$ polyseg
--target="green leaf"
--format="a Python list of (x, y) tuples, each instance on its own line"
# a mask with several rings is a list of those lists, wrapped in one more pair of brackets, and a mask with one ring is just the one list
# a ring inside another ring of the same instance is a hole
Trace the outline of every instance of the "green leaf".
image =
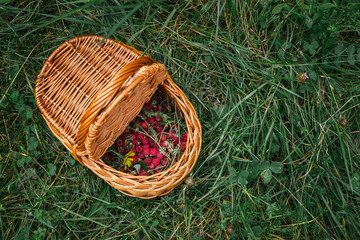
[(29, 237), (29, 232), (30, 228), (28, 227), (24, 227), (21, 231), (14, 239), (15, 240), (27, 240), (31, 239)]
[(280, 59), (284, 59), (285, 53), (284, 49), (282, 48), (280, 48), (277, 53), (277, 54)]
[(279, 151), (280, 150), (280, 146), (276, 144), (273, 144), (271, 147), (270, 151), (272, 152), (270, 153), (274, 153)]
[(205, 61), (207, 64), (212, 62), (212, 57), (210, 55), (206, 55), (208, 56), (205, 56)]
[(229, 171), (230, 175), (235, 175), (237, 173), (235, 169), (231, 167), (230, 166)]
[(152, 220), (151, 226), (154, 227), (158, 226), (159, 225), (159, 221), (158, 220), (154, 220), (153, 222)]
[(31, 161), (31, 157), (29, 156), (22, 156), (21, 154), (22, 157), (18, 159), (17, 164), (18, 167), (23, 167), (25, 164), (30, 162)]
[(224, 230), (225, 230), (227, 225), (226, 222), (217, 222), (216, 225), (219, 229)]
[(281, 173), (282, 163), (280, 162), (272, 162), (270, 166), (270, 170), (274, 173)]
[(249, 176), (249, 172), (246, 170), (242, 170), (238, 175), (238, 183), (243, 184), (241, 185), (246, 185), (248, 183), (247, 178)]
[(289, 42), (285, 42), (282, 46), (283, 49), (287, 50), (293, 45)]
[(311, 55), (315, 55), (317, 50), (319, 46), (319, 45), (318, 41), (315, 40), (310, 43), (304, 42), (304, 49), (308, 51)]
[(262, 174), (264, 182), (265, 185), (269, 183), (270, 182), (272, 177), (272, 173), (270, 169), (266, 169), (268, 170), (265, 170)]
[(355, 49), (354, 45), (350, 45), (347, 50), (348, 57), (347, 60), (349, 64), (354, 65), (355, 65), (355, 59), (354, 52), (355, 54)]
[(334, 7), (335, 6), (331, 3), (324, 3), (320, 5), (319, 8), (320, 10), (324, 10), (329, 9)]
[(313, 21), (311, 17), (307, 14), (305, 16), (305, 22), (306, 26), (310, 29), (312, 27), (313, 23)]
[(229, 173), (230, 171), (229, 182), (231, 184), (237, 184), (238, 180), (238, 175), (236, 171), (232, 168), (230, 168)]
[(225, 217), (229, 217), (233, 216), (232, 206), (229, 202), (225, 202), (222, 207), (223, 209), (222, 213)]
[(360, 175), (358, 173), (354, 173), (351, 178), (350, 180), (351, 182), (352, 187), (357, 191), (360, 191)]
[(246, 170), (242, 170), (239, 172), (239, 176), (245, 178), (247, 178), (249, 174), (250, 173)]
[(261, 171), (267, 170), (270, 166), (270, 162), (268, 161), (263, 161), (265, 162), (260, 163), (258, 169)]
[(345, 49), (343, 44), (338, 44), (340, 45), (337, 45), (335, 49), (334, 48), (335, 54), (339, 56)]
[(67, 161), (70, 165), (74, 165), (75, 164), (75, 160), (72, 156), (68, 156), (66, 159)]
[(25, 116), (27, 119), (31, 119), (32, 117), (32, 112), (30, 111), (26, 111)]
[(38, 157), (40, 156), (41, 152), (40, 151), (36, 151), (36, 150), (32, 152), (33, 157), (37, 158)]
[(301, 10), (305, 10), (306, 11), (310, 9), (310, 6), (304, 3), (304, 0), (296, 0), (297, 5), (298, 5)]
[(239, 184), (246, 185), (248, 183), (247, 179), (249, 175), (249, 172), (246, 170), (241, 170), (238, 174), (234, 168), (230, 167), (229, 170), (230, 175), (228, 180), (230, 184)]
[(23, 104), (25, 103), (18, 103), (20, 104), (16, 104), (15, 107), (18, 111), (19, 112), (21, 117), (26, 119), (30, 119), (32, 116), (32, 111), (31, 107), (28, 107), (30, 106)]
[(15, 90), (13, 90), (9, 96), (9, 100), (14, 103), (16, 103), (20, 102), (19, 100), (22, 100), (20, 96), (20, 99), (19, 98), (19, 92)]
[(308, 73), (309, 78), (313, 80), (317, 80), (318, 76), (319, 75), (315, 72), (317, 71), (310, 70)]
[(28, 150), (30, 151), (35, 150), (38, 146), (38, 142), (36, 138), (34, 137), (30, 137), (29, 139), (28, 146)]
[(299, 88), (299, 92), (303, 94), (306, 93), (307, 88), (306, 88), (305, 84), (301, 84)]
[(56, 167), (53, 163), (49, 163), (48, 166), (48, 171), (50, 176), (54, 176), (55, 175)]
[(317, 49), (319, 46), (319, 45), (318, 41), (314, 40), (311, 42), (311, 46), (313, 49)]
[(281, 13), (283, 9), (287, 7), (288, 5), (285, 3), (281, 3), (283, 4), (279, 4), (274, 7), (272, 11), (272, 14), (276, 15), (277, 14)]
[(262, 230), (261, 226), (257, 225), (257, 226), (252, 227), (252, 231), (253, 231), (256, 237), (260, 237), (262, 232)]

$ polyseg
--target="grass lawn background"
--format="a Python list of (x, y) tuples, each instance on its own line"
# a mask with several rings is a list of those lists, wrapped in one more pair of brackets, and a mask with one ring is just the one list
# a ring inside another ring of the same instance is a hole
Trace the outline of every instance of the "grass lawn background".
[[(360, 6), (357, 0), (247, 1), (95, 1), (8, 1), (0, 0), (0, 9), (0, 239), (257, 239), (355, 239), (360, 237), (360, 77), (360, 29), (359, 24)], [(197, 183), (191, 187), (182, 184), (168, 195), (150, 200), (143, 200), (126, 196), (118, 192), (90, 171), (75, 161), (49, 130), (36, 106), (33, 93), (36, 77), (48, 56), (63, 42), (76, 36), (91, 34), (100, 35), (116, 39), (134, 47), (164, 64), (175, 81), (184, 91), (195, 107), (203, 128), (203, 148), (192, 175)]]

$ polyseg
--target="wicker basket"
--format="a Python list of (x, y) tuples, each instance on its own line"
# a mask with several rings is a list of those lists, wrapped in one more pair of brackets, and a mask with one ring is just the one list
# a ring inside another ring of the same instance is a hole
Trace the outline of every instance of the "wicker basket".
[[(142, 56), (140, 52), (135, 49), (115, 40), (108, 39), (104, 41), (102, 37), (96, 36), (83, 36), (67, 41), (57, 48), (46, 61), (36, 81), (35, 96), (37, 104), (49, 128), (79, 162), (90, 169), (113, 187), (126, 195), (147, 199), (167, 194), (180, 184), (191, 171), (195, 164), (201, 148), (201, 126), (195, 111), (192, 105), (178, 86), (172, 81), (163, 65), (146, 56)], [(102, 156), (141, 110), (145, 102), (149, 100), (160, 85), (165, 93), (175, 102), (182, 112), (186, 123), (188, 136), (186, 149), (178, 162), (165, 171), (148, 176), (135, 176), (117, 170), (107, 165), (101, 160)]]

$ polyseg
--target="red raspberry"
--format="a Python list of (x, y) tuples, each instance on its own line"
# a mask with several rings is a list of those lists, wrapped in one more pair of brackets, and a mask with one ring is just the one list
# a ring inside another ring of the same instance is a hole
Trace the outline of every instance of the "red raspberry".
[(167, 166), (168, 162), (166, 160), (162, 160), (161, 164), (162, 162), (162, 166)]
[(145, 155), (149, 155), (150, 153), (150, 149), (149, 148), (145, 148), (144, 150), (143, 148), (143, 154)]
[(156, 156), (158, 152), (156, 148), (152, 148), (150, 151), (150, 152), (152, 156)]
[(148, 166), (151, 164), (153, 159), (151, 157), (147, 157), (144, 161), (144, 163)]
[(149, 128), (148, 127), (148, 123), (145, 121), (144, 120), (141, 124), (141, 127), (145, 129)]
[(143, 149), (139, 144), (138, 147), (137, 145), (135, 149), (136, 151), (136, 152), (140, 153), (141, 151), (142, 153)]
[(182, 151), (184, 151), (186, 147), (186, 145), (181, 145), (180, 147)]
[(152, 147), (157, 149), (158, 147), (157, 143), (155, 142), (154, 141), (151, 145)]
[(163, 159), (165, 157), (162, 153), (158, 152), (156, 157), (160, 159)]
[(155, 118), (154, 117), (150, 117), (146, 119), (148, 120), (147, 121), (151, 124), (155, 122)]
[(147, 102), (147, 104), (146, 102), (144, 106), (145, 108), (145, 109), (149, 111), (152, 106), (151, 102)]
[(148, 144), (149, 143), (149, 139), (147, 138), (145, 138), (141, 140), (142, 144)]
[(142, 140), (144, 136), (143, 134), (137, 134), (137, 138), (138, 140)]
[(132, 137), (133, 141), (137, 139), (137, 135), (136, 134), (132, 134)]
[(124, 141), (120, 139), (116, 142), (117, 147), (118, 146), (119, 147), (124, 145)]
[(159, 133), (163, 131), (163, 127), (159, 126), (161, 127), (158, 127), (156, 131), (158, 132), (156, 133)]
[(179, 139), (177, 138), (174, 140), (173, 141), (174, 145), (178, 145), (179, 141)]
[(149, 144), (145, 144), (141, 147), (143, 147), (143, 149), (150, 148), (150, 145)]
[(165, 141), (167, 139), (166, 136), (162, 135), (161, 137), (161, 141)]
[(152, 163), (148, 166), (150, 170), (151, 169), (154, 169), (155, 167), (156, 166)]
[(133, 140), (132, 144), (133, 143), (135, 146), (138, 142), (138, 140)]
[(159, 123), (158, 122), (154, 122), (152, 125), (154, 129), (155, 128), (156, 129), (158, 127)]
[(146, 176), (147, 174), (145, 170), (144, 169), (140, 169), (139, 174), (137, 175), (142, 176)]
[(132, 164), (134, 164), (138, 162), (138, 157), (136, 156), (132, 156), (133, 162), (132, 160)]
[(157, 122), (161, 122), (162, 121), (162, 117), (160, 116), (156, 116), (155, 118)]
[(166, 147), (168, 145), (164, 142), (166, 141), (162, 141), (161, 143), (160, 141), (160, 146), (162, 147)]
[(161, 164), (160, 163), (160, 159), (159, 158), (155, 158), (152, 160), (152, 164), (157, 165)]
[(159, 108), (155, 107), (153, 108), (153, 112), (158, 112), (159, 110)]
[(142, 152), (138, 153), (137, 156), (141, 159), (143, 159), (145, 156), (146, 155)]

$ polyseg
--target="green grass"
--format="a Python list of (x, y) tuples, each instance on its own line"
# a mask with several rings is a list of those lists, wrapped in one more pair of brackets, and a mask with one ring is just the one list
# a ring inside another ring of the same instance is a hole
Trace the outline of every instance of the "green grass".
[[(0, 239), (257, 239), (357, 239), (360, 235), (360, 47), (359, 5), (356, 0), (341, 0), (267, 1), (142, 1), (0, 1), (0, 7), (0, 204)], [(94, 34), (117, 39), (138, 49), (165, 65), (175, 81), (185, 92), (195, 107), (203, 127), (203, 148), (192, 174), (196, 182), (195, 186), (187, 187), (183, 184), (168, 195), (150, 200), (143, 200), (123, 195), (74, 160), (47, 127), (35, 103), (33, 91), (36, 77), (48, 56), (63, 42), (76, 36)], [(310, 77), (304, 82), (297, 81), (299, 73), (305, 73)], [(235, 227), (232, 236), (226, 230), (231, 223)]]

